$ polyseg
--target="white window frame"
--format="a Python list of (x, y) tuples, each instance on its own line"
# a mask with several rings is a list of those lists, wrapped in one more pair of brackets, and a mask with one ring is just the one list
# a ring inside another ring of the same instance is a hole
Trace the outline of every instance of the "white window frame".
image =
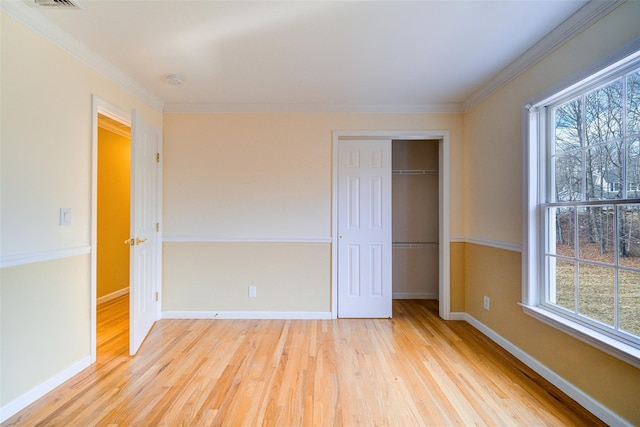
[(619, 70), (632, 64), (640, 64), (640, 37), (578, 73), (568, 78), (526, 102), (523, 109), (523, 210), (522, 301), (521, 305), (525, 313), (541, 321), (628, 363), (640, 368), (640, 347), (604, 333), (584, 323), (580, 323), (545, 307), (543, 299), (545, 283), (545, 228), (545, 210), (542, 205), (546, 201), (545, 194), (547, 187), (545, 165), (547, 131), (546, 120), (546, 106), (577, 91), (584, 92), (586, 88), (596, 84)]

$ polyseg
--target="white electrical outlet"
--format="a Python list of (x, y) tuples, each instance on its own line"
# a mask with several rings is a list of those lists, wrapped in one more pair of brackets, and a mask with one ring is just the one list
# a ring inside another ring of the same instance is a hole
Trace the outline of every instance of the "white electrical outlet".
[(484, 309), (486, 310), (490, 310), (490, 298), (488, 296), (484, 296), (484, 302), (483, 300)]
[(255, 298), (256, 296), (256, 286), (249, 286), (248, 291), (248, 296), (251, 298)]

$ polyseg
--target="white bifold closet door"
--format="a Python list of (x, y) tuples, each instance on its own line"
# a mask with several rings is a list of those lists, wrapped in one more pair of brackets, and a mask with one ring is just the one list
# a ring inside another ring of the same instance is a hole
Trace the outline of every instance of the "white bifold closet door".
[(338, 162), (338, 318), (390, 318), (392, 314), (392, 225), (391, 194), (392, 190), (391, 171), (392, 161), (391, 156), (392, 140), (340, 140)]

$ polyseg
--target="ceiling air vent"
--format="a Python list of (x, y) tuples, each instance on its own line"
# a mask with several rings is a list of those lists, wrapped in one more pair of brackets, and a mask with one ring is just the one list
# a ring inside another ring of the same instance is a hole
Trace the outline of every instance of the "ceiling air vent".
[(67, 9), (81, 9), (81, 7), (77, 1), (67, 0), (34, 0), (36, 5), (40, 7), (54, 8)]

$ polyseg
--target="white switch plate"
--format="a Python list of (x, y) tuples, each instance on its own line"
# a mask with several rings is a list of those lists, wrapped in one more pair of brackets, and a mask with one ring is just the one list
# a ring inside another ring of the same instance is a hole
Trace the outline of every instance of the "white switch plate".
[(255, 298), (256, 296), (256, 286), (249, 286), (248, 291), (248, 296), (251, 298)]
[(71, 208), (60, 208), (60, 226), (71, 226), (72, 218), (72, 212)]
[(490, 310), (490, 298), (488, 296), (484, 296), (484, 309), (486, 310)]

